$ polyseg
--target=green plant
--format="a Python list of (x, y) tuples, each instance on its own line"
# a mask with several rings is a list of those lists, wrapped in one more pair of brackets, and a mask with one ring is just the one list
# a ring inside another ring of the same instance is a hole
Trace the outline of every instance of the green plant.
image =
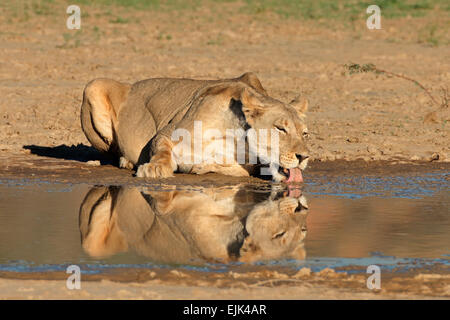
[(160, 32), (157, 37), (157, 40), (170, 40), (172, 39), (172, 35), (168, 34), (163, 33), (165, 32)]
[(69, 48), (77, 48), (81, 44), (81, 40), (80, 38), (81, 34), (81, 30), (77, 30), (76, 32), (67, 33), (63, 33), (63, 37), (64, 43), (61, 45), (57, 45), (56, 48), (68, 49)]
[(420, 31), (419, 36), (418, 42), (421, 43), (426, 43), (432, 46), (438, 46), (440, 41), (439, 42), (439, 38), (437, 34), (438, 26), (434, 24), (433, 25), (429, 25)]
[(130, 20), (125, 18), (119, 17), (114, 18), (116, 19), (110, 19), (109, 21), (110, 23), (125, 24), (130, 22)]

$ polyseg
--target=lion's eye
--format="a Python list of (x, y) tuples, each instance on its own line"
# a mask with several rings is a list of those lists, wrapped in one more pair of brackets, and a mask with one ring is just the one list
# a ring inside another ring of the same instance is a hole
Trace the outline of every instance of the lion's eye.
[(273, 235), (272, 238), (272, 239), (276, 239), (282, 237), (285, 233), (285, 231), (280, 231), (282, 232), (279, 232)]
[(279, 126), (275, 126), (275, 129), (280, 132), (286, 134), (287, 133), (286, 129), (282, 128), (284, 127)]

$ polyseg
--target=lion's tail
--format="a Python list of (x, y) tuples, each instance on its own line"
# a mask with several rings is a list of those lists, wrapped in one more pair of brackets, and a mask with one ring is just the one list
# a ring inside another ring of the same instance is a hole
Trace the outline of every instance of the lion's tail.
[(117, 117), (121, 106), (126, 99), (131, 85), (121, 83), (117, 81), (109, 79), (96, 79), (87, 84), (83, 94), (83, 102), (81, 106), (81, 126), (87, 138), (96, 149), (105, 152), (115, 152), (117, 147), (114, 134), (114, 127), (117, 122)]
[(105, 152), (109, 150), (110, 146), (95, 128), (94, 126), (92, 112), (91, 113), (92, 107), (89, 101), (84, 93), (83, 98), (83, 102), (81, 108), (81, 123), (82, 129), (90, 143), (97, 149), (100, 151)]

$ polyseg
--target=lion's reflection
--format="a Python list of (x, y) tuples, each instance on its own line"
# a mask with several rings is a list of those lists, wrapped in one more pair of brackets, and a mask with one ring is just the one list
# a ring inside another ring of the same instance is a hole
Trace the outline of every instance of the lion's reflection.
[(225, 188), (203, 188), (195, 190), (171, 190), (157, 191), (132, 187), (94, 187), (87, 194), (80, 208), (80, 228), (83, 248), (90, 255), (96, 257), (106, 257), (121, 252), (131, 250), (156, 262), (167, 263), (220, 262), (239, 261), (248, 262), (286, 258), (305, 259), (304, 240), (306, 233), (306, 222), (307, 208), (306, 199), (297, 192), (283, 190), (260, 192), (243, 187)]

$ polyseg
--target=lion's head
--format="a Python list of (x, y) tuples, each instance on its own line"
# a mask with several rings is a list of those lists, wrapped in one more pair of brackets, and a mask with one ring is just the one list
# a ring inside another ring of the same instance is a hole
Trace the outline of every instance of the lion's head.
[(308, 136), (308, 131), (305, 121), (305, 116), (308, 106), (308, 100), (298, 97), (289, 103), (285, 103), (268, 96), (264, 91), (254, 86), (239, 83), (230, 85), (218, 86), (212, 89), (213, 94), (226, 92), (231, 98), (230, 108), (239, 119), (242, 127), (247, 131), (250, 155), (256, 155), (263, 164), (270, 165), (269, 171), (274, 181), (303, 182), (302, 171), (306, 168), (309, 155), (306, 140)]
[(267, 192), (256, 191), (245, 187), (227, 188), (203, 188), (199, 190), (177, 190), (174, 185), (172, 190), (155, 190), (151, 188), (119, 187), (110, 187), (95, 187), (89, 191), (80, 207), (79, 223), (82, 246), (86, 253), (93, 257), (103, 258), (122, 252), (133, 251), (156, 262), (173, 263), (212, 261), (226, 262), (231, 261), (251, 262), (261, 260), (269, 260), (285, 258), (304, 259), (305, 255), (304, 240), (306, 233), (307, 203), (303, 196), (295, 196), (285, 187)]
[[(308, 149), (306, 145), (306, 139), (308, 135), (308, 130), (305, 123), (305, 113), (308, 107), (308, 103), (306, 99), (302, 98), (298, 98), (287, 104), (265, 95), (247, 89), (243, 91), (242, 97), (243, 111), (248, 123), (257, 134), (257, 150), (254, 150), (260, 158), (271, 165), (270, 173), (271, 173), (274, 181), (301, 182), (303, 181), (301, 170), (306, 168), (308, 160)], [(271, 135), (274, 133), (278, 136), (278, 146), (274, 146), (274, 142)], [(266, 133), (263, 129), (270, 130), (271, 134), (265, 138)]]
[(306, 236), (306, 230), (307, 204), (305, 196), (298, 197), (300, 198), (288, 197), (284, 197), (272, 200), (268, 200), (257, 205), (250, 212), (246, 220), (246, 229), (248, 234), (240, 251), (241, 260), (248, 262), (264, 259), (264, 260), (277, 259), (281, 257), (289, 257), (300, 260), (305, 258), (304, 240)]

